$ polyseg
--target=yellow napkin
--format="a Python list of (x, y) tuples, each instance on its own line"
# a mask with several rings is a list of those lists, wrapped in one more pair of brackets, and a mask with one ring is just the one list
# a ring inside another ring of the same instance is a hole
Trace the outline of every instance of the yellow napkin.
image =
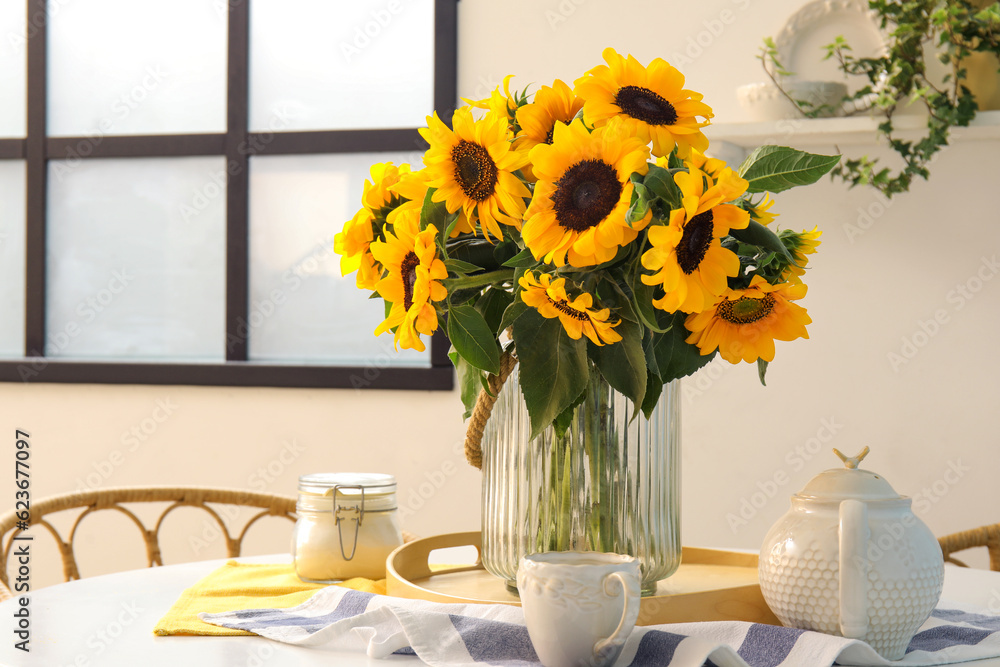
[[(302, 582), (296, 575), (292, 564), (254, 564), (229, 561), (184, 591), (168, 612), (159, 620), (153, 633), (160, 636), (179, 635), (234, 636), (253, 634), (248, 632), (220, 627), (202, 622), (196, 615), (202, 612), (214, 613), (237, 610), (261, 608), (288, 608), (300, 604), (325, 585)], [(385, 580), (353, 578), (334, 585), (382, 595), (386, 593)]]

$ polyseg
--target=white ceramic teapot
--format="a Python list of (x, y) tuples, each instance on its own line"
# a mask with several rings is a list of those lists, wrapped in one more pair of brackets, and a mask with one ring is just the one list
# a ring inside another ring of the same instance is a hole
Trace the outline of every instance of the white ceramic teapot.
[(912, 513), (910, 498), (898, 495), (881, 475), (856, 467), (869, 451), (867, 446), (857, 457), (847, 457), (834, 449), (847, 468), (826, 470), (815, 477), (797, 494), (791, 497), (791, 510), (773, 526), (765, 538), (759, 561), (760, 586), (765, 600), (783, 625), (863, 640), (888, 660), (901, 659), (911, 638), (929, 616), (940, 596), (943, 580), (943, 559), (939, 544), (925, 524)]

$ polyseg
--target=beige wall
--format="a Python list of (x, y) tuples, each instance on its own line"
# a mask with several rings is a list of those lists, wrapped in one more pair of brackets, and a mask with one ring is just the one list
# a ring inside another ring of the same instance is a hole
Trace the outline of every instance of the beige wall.
[[(811, 340), (779, 345), (766, 388), (759, 386), (754, 368), (716, 361), (685, 384), (683, 538), (686, 544), (757, 547), (769, 525), (786, 510), (788, 497), (817, 472), (836, 464), (830, 446), (851, 452), (871, 445), (867, 466), (884, 474), (899, 492), (915, 497), (916, 510), (938, 534), (1000, 520), (995, 417), (1000, 388), (996, 333), (1000, 328), (1000, 267), (993, 263), (1000, 247), (1000, 218), (992, 195), (1000, 165), (998, 142), (956, 143), (934, 166), (932, 179), (887, 206), (871, 193), (828, 182), (777, 197), (780, 226), (824, 229), (822, 252), (808, 275)], [(479, 474), (464, 464), (458, 447), (463, 433), (460, 403), (455, 393), (0, 384), (0, 424), (12, 459), (14, 428), (31, 430), (33, 493), (40, 497), (99, 481), (99, 486), (184, 483), (244, 487), (293, 494), (297, 474), (319, 471), (380, 470), (399, 477), (406, 528), (422, 535), (478, 528)], [(483, 96), (509, 72), (520, 85), (572, 79), (598, 62), (604, 45), (633, 53), (643, 62), (660, 55), (676, 62), (724, 123), (740, 120), (734, 88), (761, 78), (754, 56), (761, 36), (775, 33), (800, 3), (795, 0), (684, 3), (595, 0), (461, 0), (459, 94)], [(167, 559), (222, 554), (216, 539), (205, 545), (177, 537)], [(277, 528), (253, 545), (259, 553), (284, 549), (285, 534)], [(90, 542), (118, 542), (118, 529), (89, 534)], [(114, 569), (117, 557), (108, 556), (91, 570)], [(139, 564), (143, 554), (129, 551), (130, 563)], [(703, 30), (701, 53), (691, 46)], [(691, 63), (679, 58), (690, 47)], [(904, 359), (893, 366), (890, 352)]]

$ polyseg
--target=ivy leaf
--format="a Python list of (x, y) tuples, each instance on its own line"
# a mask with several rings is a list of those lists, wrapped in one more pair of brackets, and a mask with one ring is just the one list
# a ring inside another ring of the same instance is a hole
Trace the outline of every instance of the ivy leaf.
[(749, 182), (748, 193), (766, 192), (778, 193), (794, 187), (814, 183), (836, 166), (840, 159), (840, 155), (830, 156), (813, 154), (786, 147), (768, 145), (757, 148), (740, 166), (739, 175)]
[(496, 334), (502, 331), (499, 327), (502, 321), (505, 311), (512, 303), (515, 296), (506, 290), (494, 287), (490, 287), (476, 303), (476, 308), (483, 316), (489, 328)]
[(529, 417), (531, 430), (530, 439), (535, 438), (575, 401), (587, 387), (589, 376), (585, 339), (573, 340), (568, 336), (559, 320), (545, 318), (533, 309), (528, 309), (514, 322), (513, 332), (520, 365), (519, 379)]
[(730, 229), (730, 235), (738, 241), (760, 247), (773, 252), (782, 254), (790, 261), (794, 262), (794, 259), (777, 234), (767, 227), (756, 221), (751, 219), (747, 228), (743, 229)]
[(494, 374), (500, 374), (500, 352), (498, 343), (482, 315), (473, 306), (454, 306), (449, 309), (447, 330), (448, 336), (458, 353), (471, 365)]
[(455, 367), (460, 389), (461, 399), (465, 408), (463, 420), (468, 419), (471, 415), (477, 401), (483, 376), (483, 372), (469, 364), (458, 352), (453, 346), (447, 355)]
[(511, 258), (503, 262), (502, 266), (517, 268), (525, 268), (533, 266), (539, 262), (536, 260), (529, 249), (526, 248)]
[(701, 368), (714, 358), (716, 352), (706, 355), (701, 355), (699, 350), (695, 345), (686, 343), (685, 340), (689, 333), (684, 324), (687, 314), (679, 312), (671, 316), (672, 324), (669, 331), (662, 333), (654, 333), (652, 343), (660, 378), (665, 382), (689, 375)]

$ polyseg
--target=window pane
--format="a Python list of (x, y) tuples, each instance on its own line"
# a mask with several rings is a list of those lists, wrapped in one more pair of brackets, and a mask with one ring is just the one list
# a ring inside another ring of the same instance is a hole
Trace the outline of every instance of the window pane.
[(125, 0), (49, 0), (49, 134), (62, 136), (220, 132), (225, 131), (226, 71), (226, 25), (227, 1), (175, 0), (164, 2)]
[(47, 325), (46, 355), (57, 357), (223, 361), (225, 354), (225, 163), (223, 158), (102, 159), (49, 163), (47, 282)]
[(288, 362), (313, 361), (351, 365), (430, 365), (429, 348), (423, 353), (407, 350), (396, 353), (390, 333), (375, 338), (373, 331), (384, 318), (383, 300), (367, 298), (369, 293), (356, 288), (354, 273), (341, 278), (340, 257), (332, 252), (334, 236), (360, 207), (362, 188), (372, 162), (383, 161), (405, 162), (410, 155), (375, 154), (251, 157), (250, 190), (250, 290), (249, 355), (251, 359)]
[(4, 211), (0, 219), (0, 357), (24, 357), (25, 273), (25, 166), (22, 161), (0, 160), (0, 210)]
[(0, 3), (0, 34), (6, 37), (4, 46), (0, 50), (0, 129), (0, 137), (17, 139), (26, 135), (26, 56), (27, 36), (26, 1), (7, 0)]
[(423, 126), (433, 107), (433, 69), (434, 19), (433, 0), (357, 0), (353, 2), (331, 2), (327, 0), (255, 0), (251, 3), (250, 70), (250, 130), (311, 130)]

